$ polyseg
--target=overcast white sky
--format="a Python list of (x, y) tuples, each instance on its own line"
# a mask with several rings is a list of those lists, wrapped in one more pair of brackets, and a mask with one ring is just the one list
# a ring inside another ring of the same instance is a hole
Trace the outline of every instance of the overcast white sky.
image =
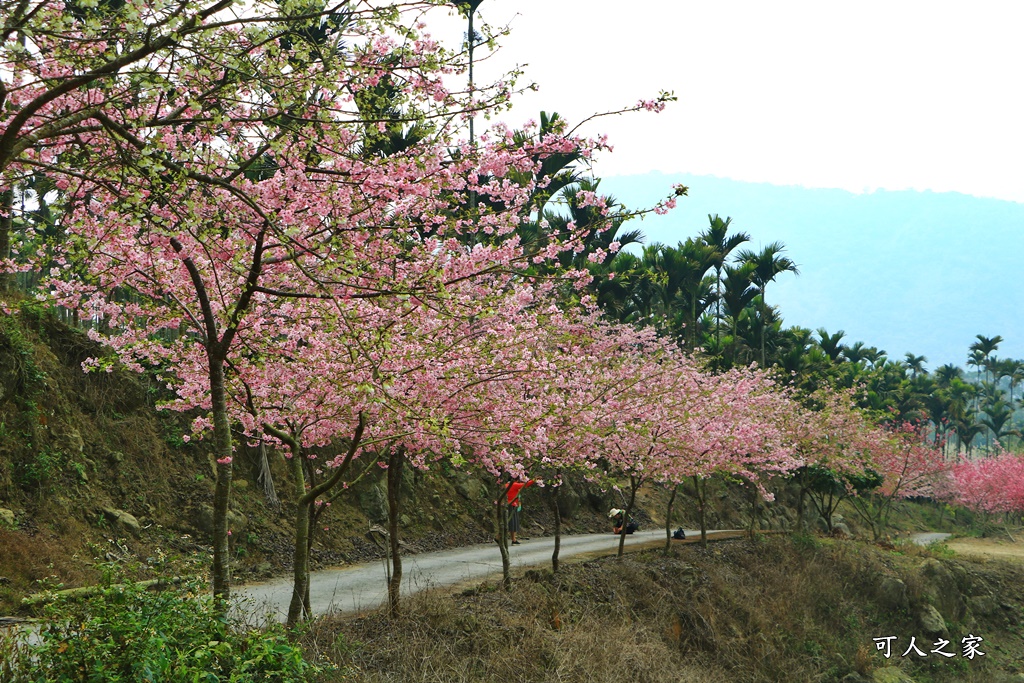
[[(478, 64), (478, 83), (494, 79), (510, 64), (527, 64), (527, 77), (541, 88), (519, 99), (511, 123), (537, 117), (539, 110), (557, 111), (571, 121), (655, 96), (660, 89), (673, 90), (680, 99), (659, 115), (640, 113), (592, 122), (586, 132), (608, 134), (616, 151), (597, 162), (597, 175), (610, 176), (658, 171), (708, 174), (748, 181), (840, 188), (857, 192), (879, 188), (952, 191), (1024, 202), (1024, 3), (1018, 0), (961, 2), (900, 0), (845, 2), (779, 0), (775, 2), (730, 1), (484, 0), (477, 15), (495, 26), (511, 22), (513, 30), (496, 57)], [(431, 24), (433, 36), (449, 44), (459, 41), (465, 25), (455, 19)]]

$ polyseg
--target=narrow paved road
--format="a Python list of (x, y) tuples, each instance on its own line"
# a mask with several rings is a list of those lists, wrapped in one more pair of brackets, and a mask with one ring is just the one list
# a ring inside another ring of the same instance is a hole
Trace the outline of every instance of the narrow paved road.
[[(408, 595), (422, 590), (500, 576), (501, 564), (498, 548), (493, 544), (481, 544), (444, 551), (403, 556), (403, 594)], [(382, 561), (312, 572), (310, 593), (312, 608), (317, 615), (333, 612), (356, 612), (380, 607), (386, 599), (385, 569)], [(280, 578), (269, 581), (237, 587), (231, 593), (236, 613), (254, 623), (270, 620), (285, 621), (292, 588), (291, 578)], [(562, 538), (560, 557), (566, 559), (590, 554), (595, 556), (611, 554), (617, 551), (618, 537), (611, 534), (570, 535)], [(527, 540), (510, 548), (512, 569), (517, 570), (534, 566), (541, 567), (550, 566), (554, 540), (551, 536)], [(664, 543), (664, 530), (639, 532), (626, 538), (627, 549)], [(914, 543), (925, 545), (950, 538), (950, 533), (914, 533), (910, 538)], [(708, 532), (709, 539), (736, 536), (736, 531), (713, 530)], [(688, 541), (699, 540), (699, 531), (686, 529)], [(0, 633), (5, 632), (8, 625), (0, 622)], [(31, 632), (34, 626), (22, 625), (22, 630)]]
[(952, 535), (948, 533), (929, 532), (927, 533), (920, 533), (912, 534), (910, 537), (913, 542), (919, 545), (926, 546), (932, 543), (944, 541)]
[[(501, 573), (501, 557), (496, 544), (490, 543), (437, 552), (403, 556), (403, 595), (437, 587), (457, 585), (467, 581), (484, 579)], [(386, 599), (386, 576), (383, 561), (368, 563), (318, 571), (311, 574), (310, 601), (316, 615), (332, 612), (355, 612), (380, 607)], [(249, 614), (258, 624), (264, 617), (284, 622), (292, 590), (291, 578), (280, 578), (265, 582), (238, 587), (231, 592), (237, 614)], [(611, 554), (617, 551), (618, 537), (609, 533), (566, 536), (561, 539), (560, 558), (566, 559), (583, 554)], [(540, 537), (523, 541), (517, 546), (510, 547), (512, 570), (535, 566), (550, 566), (554, 537)], [(626, 537), (626, 547), (642, 546), (665, 541), (665, 530), (642, 531)], [(688, 539), (699, 538), (699, 532), (686, 529)], [(709, 530), (709, 538), (728, 532)]]

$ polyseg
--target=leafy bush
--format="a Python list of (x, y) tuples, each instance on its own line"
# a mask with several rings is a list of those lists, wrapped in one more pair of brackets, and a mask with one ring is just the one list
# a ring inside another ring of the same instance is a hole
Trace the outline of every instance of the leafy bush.
[(201, 583), (194, 581), (180, 587), (160, 592), (150, 592), (134, 583), (108, 584), (98, 595), (79, 602), (59, 598), (47, 608), (45, 624), (31, 641), (0, 638), (0, 680), (16, 683), (40, 683), (45, 681), (162, 682), (200, 683), (266, 681), (281, 683), (309, 681), (320, 673), (320, 668), (304, 659), (300, 646), (292, 642), (283, 627), (275, 626), (265, 630), (235, 628), (218, 613)]

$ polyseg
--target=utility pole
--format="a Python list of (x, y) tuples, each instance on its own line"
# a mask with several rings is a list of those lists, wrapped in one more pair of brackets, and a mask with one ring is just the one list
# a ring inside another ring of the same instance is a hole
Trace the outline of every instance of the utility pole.
[[(468, 59), (468, 89), (471, 108), (474, 91), (474, 49), (475, 45), (474, 16), (478, 8), (484, 0), (455, 0), (454, 4), (458, 7), (458, 9), (466, 14), (468, 22), (467, 35)], [(474, 129), (475, 119), (474, 113), (471, 109), (469, 121), (469, 136), (470, 146), (475, 148), (475, 133)], [(476, 209), (477, 199), (476, 190), (470, 190), (469, 205), (471, 210)]]

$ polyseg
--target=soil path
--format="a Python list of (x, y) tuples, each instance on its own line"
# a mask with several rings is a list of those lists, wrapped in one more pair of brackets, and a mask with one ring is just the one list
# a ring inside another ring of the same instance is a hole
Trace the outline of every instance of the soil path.
[[(492, 543), (443, 551), (403, 556), (403, 595), (443, 586), (449, 587), (501, 575), (501, 560), (498, 548)], [(310, 601), (315, 615), (336, 612), (350, 613), (379, 608), (386, 600), (386, 575), (383, 561), (315, 571), (311, 574)], [(265, 582), (236, 587), (231, 594), (237, 615), (246, 615), (257, 623), (267, 620), (284, 621), (292, 591), (291, 578), (280, 578)], [(560, 560), (581, 559), (612, 554), (617, 551), (619, 537), (609, 533), (565, 536), (561, 539)], [(522, 541), (518, 546), (510, 547), (512, 571), (532, 567), (550, 566), (554, 537), (541, 537)], [(626, 537), (626, 550), (635, 550), (665, 543), (665, 530), (639, 532)], [(741, 536), (743, 532), (715, 530), (708, 532), (709, 541)], [(686, 529), (687, 541), (673, 541), (677, 544), (699, 542), (700, 532)]]
[(994, 538), (958, 538), (951, 541), (946, 545), (960, 555), (990, 558), (1018, 562), (1024, 562), (1024, 541), (1018, 536), (1015, 540)]
[[(978, 558), (989, 558), (1020, 562), (1024, 562), (1024, 538), (1017, 537), (1007, 534), (1007, 538), (984, 538), (960, 537), (947, 541), (946, 546), (958, 554)], [(945, 541), (950, 538), (951, 534), (945, 533), (918, 533), (911, 536), (911, 540), (920, 545), (927, 545), (934, 542)]]

